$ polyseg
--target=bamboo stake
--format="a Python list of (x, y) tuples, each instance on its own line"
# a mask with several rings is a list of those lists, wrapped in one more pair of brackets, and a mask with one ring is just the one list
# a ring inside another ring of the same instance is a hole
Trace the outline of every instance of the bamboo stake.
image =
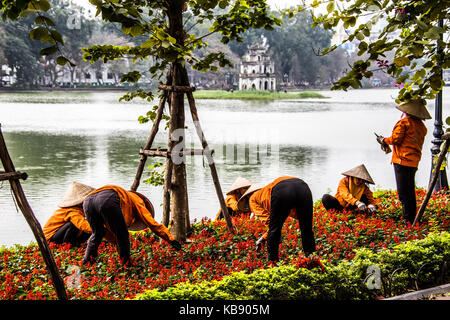
[[(33, 212), (28, 202), (22, 187), (18, 179), (10, 179), (9, 181), (18, 205), (33, 233), (45, 262), (47, 269), (51, 276), (53, 285), (59, 299), (62, 300), (68, 300), (67, 294), (63, 280), (56, 265), (54, 258), (43, 233), (42, 229)], [(1, 131), (1, 123), (0, 125), (0, 155), (3, 166), (7, 173), (16, 173), (14, 165), (9, 155), (3, 135)]]
[(18, 172), (0, 172), (0, 181), (16, 179), (21, 179), (25, 180), (27, 179), (27, 175), (26, 173)]
[(420, 220), (423, 214), (428, 203), (439, 175), (440, 168), (450, 146), (450, 133), (442, 135), (443, 143), (443, 148), (439, 155), (435, 166), (433, 172), (432, 178), (429, 184), (427, 193), (422, 203), (413, 223), (412, 226), (415, 226)]
[[(161, 121), (167, 97), (167, 92), (163, 91), (163, 95), (158, 106), (157, 113), (149, 136), (145, 145), (144, 150), (150, 149), (153, 143), (155, 137), (159, 129), (160, 121)], [(139, 185), (147, 158), (147, 154), (141, 153), (137, 171), (134, 181), (131, 187), (131, 191), (136, 191)]]
[(163, 195), (163, 219), (162, 223), (167, 227), (169, 226), (170, 218), (170, 195), (172, 184), (172, 171), (173, 167), (172, 162), (170, 158), (166, 158), (166, 165), (164, 182)]
[(156, 149), (153, 149), (149, 150), (141, 150), (140, 154), (143, 154), (147, 156), (158, 157), (171, 157), (172, 155), (176, 155), (182, 157), (188, 155), (203, 155), (204, 151), (201, 149), (186, 149), (177, 153), (173, 152), (170, 152), (166, 149), (160, 149), (154, 150)]
[(190, 92), (195, 91), (195, 87), (185, 86), (173, 86), (160, 84), (158, 87), (159, 89), (172, 92)]

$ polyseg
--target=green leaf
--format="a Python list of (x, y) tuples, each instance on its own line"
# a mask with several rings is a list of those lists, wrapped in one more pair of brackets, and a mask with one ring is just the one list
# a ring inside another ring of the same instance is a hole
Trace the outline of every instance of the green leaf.
[(365, 39), (365, 37), (363, 33), (359, 32), (357, 33), (356, 34), (356, 38), (361, 41)]
[(442, 33), (443, 33), (443, 29), (439, 27), (433, 26), (428, 31), (424, 33), (424, 36), (434, 40), (439, 40)]
[(332, 1), (328, 3), (327, 8), (328, 13), (331, 13), (335, 8), (335, 3), (336, 2)]
[(141, 44), (141, 48), (151, 48), (155, 46), (157, 42), (155, 39), (151, 38), (147, 40)]
[(96, 6), (101, 6), (102, 4), (102, 0), (89, 0), (90, 3)]
[(40, 55), (51, 55), (57, 52), (58, 51), (58, 47), (57, 45), (53, 45), (53, 46), (48, 47), (41, 50), (39, 52)]
[(71, 61), (68, 60), (68, 59), (63, 56), (58, 56), (56, 60), (56, 63), (59, 65), (63, 66)]
[(55, 30), (51, 30), (50, 33), (52, 38), (57, 42), (62, 43), (60, 44), (64, 45), (64, 42), (62, 37), (60, 33)]
[(434, 67), (434, 63), (432, 61), (428, 61), (423, 64), (423, 68), (429, 69), (430, 68)]
[(169, 35), (168, 38), (169, 42), (172, 44), (176, 44), (176, 39)]
[(162, 43), (162, 47), (165, 48), (169, 48), (171, 44), (169, 41), (165, 40), (163, 40)]
[(132, 26), (130, 30), (130, 34), (134, 37), (138, 36), (143, 34), (143, 29), (141, 25), (135, 25), (133, 26)]
[(40, 10), (47, 12), (51, 7), (50, 3), (46, 0), (39, 0), (39, 3), (38, 3)]
[(50, 19), (44, 16), (37, 16), (34, 22), (37, 24), (46, 24), (48, 26), (56, 26), (54, 22)]
[(428, 25), (425, 23), (419, 20), (416, 20), (417, 25), (419, 28), (420, 29), (424, 31), (428, 30)]
[(410, 60), (406, 57), (400, 57), (398, 58), (394, 58), (393, 62), (398, 66), (401, 67), (406, 65), (410, 65)]
[(443, 84), (443, 82), (440, 77), (441, 76), (435, 75), (430, 78), (430, 84), (431, 88), (437, 91), (441, 89)]
[(39, 10), (30, 9), (28, 8), (24, 10), (20, 13), (20, 17), (26, 17), (32, 14), (34, 14)]
[(48, 32), (46, 28), (41, 26), (31, 29), (29, 33), (29, 37), (34, 40), (46, 40), (44, 39), (48, 37)]

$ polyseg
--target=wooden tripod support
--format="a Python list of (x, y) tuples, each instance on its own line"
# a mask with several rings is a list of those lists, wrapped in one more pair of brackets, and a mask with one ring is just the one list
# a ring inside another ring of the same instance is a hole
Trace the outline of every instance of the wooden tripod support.
[(443, 143), (443, 148), (439, 154), (435, 165), (433, 171), (432, 177), (429, 184), (428, 188), (427, 193), (421, 205), (412, 225), (415, 226), (420, 220), (423, 214), (428, 203), (434, 188), (437, 181), (439, 171), (443, 161), (449, 149), (450, 145), (450, 133), (442, 135)]
[(48, 271), (51, 276), (53, 285), (59, 299), (62, 300), (68, 300), (67, 294), (63, 280), (56, 265), (53, 255), (48, 245), (41, 227), (32, 210), (28, 202), (19, 180), (28, 178), (26, 173), (17, 172), (9, 155), (1, 129), (1, 123), (0, 125), (0, 157), (5, 171), (0, 171), (0, 181), (9, 180), (13, 193), (18, 205), (31, 229), (33, 233), (45, 262)]
[[(162, 95), (156, 112), (156, 116), (148, 138), (145, 147), (140, 150), (140, 160), (135, 178), (131, 190), (136, 191), (139, 185), (144, 168), (146, 160), (148, 156), (161, 157), (166, 157), (166, 162), (165, 179), (163, 195), (163, 224), (168, 225), (170, 214), (170, 195), (172, 176), (172, 168), (173, 164), (172, 159), (172, 146), (170, 136), (169, 139), (169, 144), (167, 149), (151, 149), (155, 137), (158, 131), (164, 110), (164, 106), (169, 97), (171, 92), (181, 92), (187, 95), (191, 114), (198, 135), (202, 144), (202, 150), (186, 149), (182, 151), (181, 156), (190, 155), (205, 155), (207, 158), (215, 188), (219, 200), (220, 206), (225, 218), (228, 230), (233, 233), (235, 232), (232, 222), (227, 209), (213, 158), (214, 150), (210, 150), (201, 128), (194, 97), (192, 93), (196, 87), (186, 86), (172, 86), (168, 85), (171, 77), (169, 76), (166, 84), (160, 84), (158, 89), (162, 90)], [(187, 73), (183, 76), (187, 81)]]

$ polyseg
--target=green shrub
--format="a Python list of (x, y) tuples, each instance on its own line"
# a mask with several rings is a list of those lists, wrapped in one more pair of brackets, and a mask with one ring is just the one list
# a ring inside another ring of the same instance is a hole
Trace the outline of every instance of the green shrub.
[[(442, 272), (442, 266), (445, 261), (450, 262), (450, 232), (430, 233), (426, 238), (400, 244), (390, 250), (384, 250), (378, 253), (374, 253), (366, 248), (358, 250), (353, 260), (344, 260), (335, 265), (322, 261), (324, 268), (316, 267), (311, 269), (299, 268), (294, 265), (280, 265), (270, 268), (257, 270), (250, 274), (243, 272), (237, 272), (218, 281), (204, 281), (198, 284), (186, 283), (181, 283), (164, 291), (153, 289), (136, 296), (137, 300), (168, 300), (172, 299), (195, 300), (215, 300), (306, 299), (350, 299), (354, 300), (363, 299), (370, 299), (378, 295), (389, 295), (393, 293), (404, 293), (414, 289), (414, 283), (410, 280), (418, 280), (417, 274), (420, 269), (422, 275), (434, 275), (422, 284), (432, 285), (438, 281), (449, 281), (449, 271)], [(367, 285), (368, 276), (367, 271), (370, 266), (376, 266), (380, 271), (382, 287), (372, 288)]]

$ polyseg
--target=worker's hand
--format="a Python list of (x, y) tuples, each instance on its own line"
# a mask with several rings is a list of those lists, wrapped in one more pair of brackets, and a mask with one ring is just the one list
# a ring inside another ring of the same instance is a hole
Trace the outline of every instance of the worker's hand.
[(362, 202), (361, 201), (357, 201), (356, 204), (359, 210), (361, 211), (365, 211), (367, 210), (367, 206)]
[(172, 247), (176, 249), (178, 251), (180, 251), (182, 248), (181, 244), (176, 240), (172, 240), (170, 243)]
[(82, 264), (85, 265), (91, 265), (95, 263), (95, 258), (91, 256), (89, 257), (84, 257), (82, 261)]
[(378, 143), (382, 145), (384, 144), (384, 137), (382, 136), (377, 136), (377, 138), (376, 138)]
[(392, 153), (392, 151), (388, 144), (384, 143), (382, 144), (381, 145), (381, 150), (385, 152), (387, 154), (389, 154), (391, 151)]
[(84, 257), (81, 264), (86, 265), (90, 264), (90, 265), (94, 264), (96, 259), (97, 255), (92, 253), (89, 251), (87, 252), (86, 252)]
[(266, 241), (267, 240), (263, 237), (262, 237), (256, 241), (256, 251), (259, 251), (263, 249), (265, 245)]
[(375, 205), (369, 204), (368, 207), (369, 212), (371, 213), (375, 213), (377, 211), (377, 207)]
[(130, 267), (138, 265), (130, 258), (132, 257), (119, 257), (119, 260), (122, 265), (126, 267)]

